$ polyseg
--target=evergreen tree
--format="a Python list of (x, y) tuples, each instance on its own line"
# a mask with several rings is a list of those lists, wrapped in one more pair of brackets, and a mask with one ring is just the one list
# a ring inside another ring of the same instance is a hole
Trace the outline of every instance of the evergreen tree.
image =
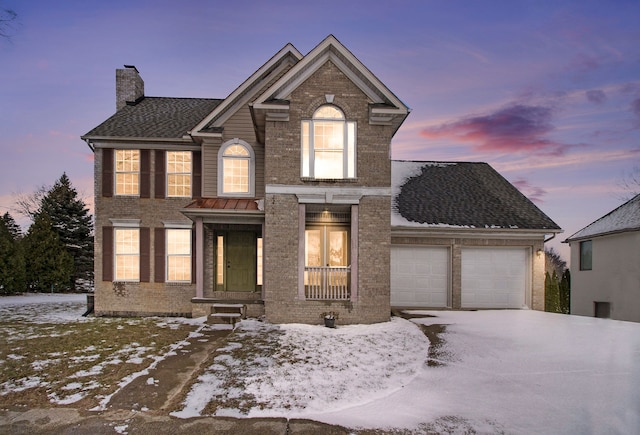
[(68, 176), (64, 173), (43, 198), (38, 214), (45, 212), (50, 217), (53, 229), (58, 235), (62, 244), (73, 258), (74, 272), (70, 280), (71, 288), (75, 289), (77, 285), (88, 285), (93, 279), (93, 226), (91, 217), (85, 203), (77, 197), (77, 191), (73, 188)]
[(549, 272), (545, 272), (545, 311), (550, 312), (556, 313), (560, 313), (560, 295), (558, 277), (555, 271), (550, 276)]
[(46, 212), (41, 212), (36, 217), (24, 239), (25, 256), (26, 260), (27, 282), (30, 289), (34, 291), (43, 292), (55, 291), (57, 292), (70, 290), (74, 267), (73, 258), (66, 250), (59, 237), (53, 229), (51, 220)]
[(570, 303), (571, 283), (570, 272), (568, 268), (563, 274), (559, 284), (560, 300), (560, 309), (562, 313), (566, 314), (570, 314)]
[(26, 287), (25, 274), (25, 260), (22, 252), (20, 227), (15, 222), (9, 213), (5, 213), (0, 219), (0, 294), (12, 294), (24, 291)]

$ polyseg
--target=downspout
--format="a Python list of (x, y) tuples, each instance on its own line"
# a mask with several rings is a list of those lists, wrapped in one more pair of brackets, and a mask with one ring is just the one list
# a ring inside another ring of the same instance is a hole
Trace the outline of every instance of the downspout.
[(554, 233), (547, 239), (545, 239), (543, 243), (546, 243), (552, 240), (556, 237), (556, 235), (558, 234)]

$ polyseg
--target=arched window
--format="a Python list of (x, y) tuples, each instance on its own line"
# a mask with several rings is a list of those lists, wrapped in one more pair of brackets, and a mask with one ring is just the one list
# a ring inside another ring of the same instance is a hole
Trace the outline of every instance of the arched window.
[(219, 166), (218, 175), (219, 196), (254, 196), (254, 183), (255, 161), (253, 150), (249, 144), (237, 138), (222, 144), (219, 154), (218, 162)]
[(311, 120), (302, 120), (302, 177), (307, 177), (321, 179), (337, 179), (354, 178), (356, 174), (355, 149), (356, 123), (345, 119), (343, 112), (334, 105), (323, 105), (315, 111)]

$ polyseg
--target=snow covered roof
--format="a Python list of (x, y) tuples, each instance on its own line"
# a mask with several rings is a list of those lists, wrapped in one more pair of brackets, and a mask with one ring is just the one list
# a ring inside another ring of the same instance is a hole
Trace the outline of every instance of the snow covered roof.
[(636, 231), (640, 230), (640, 193), (630, 200), (604, 216), (600, 218), (566, 239), (565, 242), (569, 242), (582, 239), (629, 231)]
[(545, 230), (556, 233), (561, 231), (560, 227), (547, 216), (516, 188), (486, 163), (458, 162), (392, 161), (392, 194), (393, 198), (391, 222), (392, 227), (433, 227), (456, 228)]

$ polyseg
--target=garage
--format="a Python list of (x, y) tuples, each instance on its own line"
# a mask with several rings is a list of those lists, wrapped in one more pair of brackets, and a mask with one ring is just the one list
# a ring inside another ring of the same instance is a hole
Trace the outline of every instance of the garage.
[(524, 248), (462, 248), (462, 273), (461, 304), (462, 308), (522, 308), (526, 306), (529, 249)]
[(449, 249), (440, 247), (408, 246), (392, 246), (391, 251), (391, 305), (401, 307), (429, 307), (436, 308), (449, 306)]

